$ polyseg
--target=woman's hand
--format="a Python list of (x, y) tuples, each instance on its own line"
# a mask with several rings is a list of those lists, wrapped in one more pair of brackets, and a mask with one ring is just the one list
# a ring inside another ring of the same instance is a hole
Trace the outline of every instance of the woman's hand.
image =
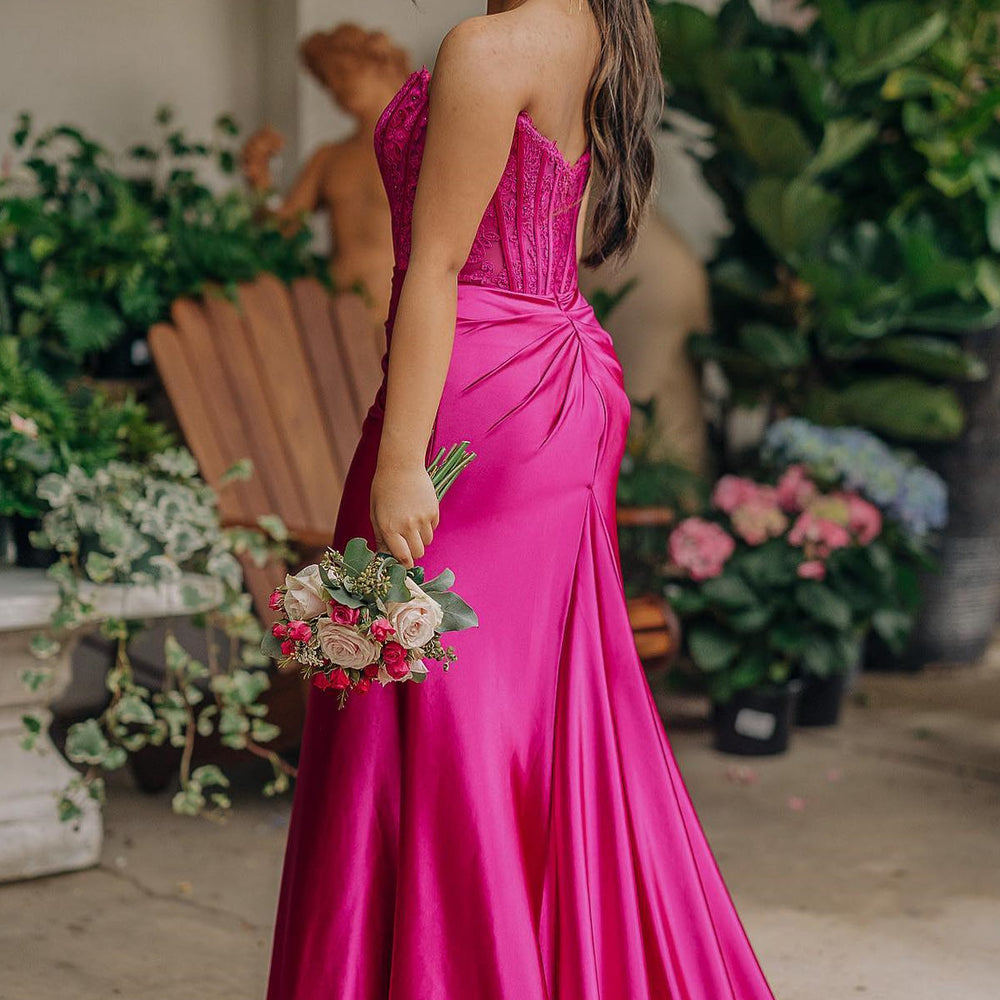
[(433, 484), (426, 468), (421, 465), (409, 467), (394, 463), (388, 466), (378, 466), (372, 481), (370, 500), (370, 514), (378, 551), (390, 552), (404, 567), (411, 568), (423, 557), (426, 546), (430, 544), (439, 520), (439, 504)]

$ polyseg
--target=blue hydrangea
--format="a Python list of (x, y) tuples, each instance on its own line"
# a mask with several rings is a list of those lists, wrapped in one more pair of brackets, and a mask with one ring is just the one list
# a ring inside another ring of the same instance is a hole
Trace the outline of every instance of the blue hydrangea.
[(856, 490), (896, 520), (915, 538), (922, 539), (930, 532), (942, 528), (947, 520), (947, 488), (941, 477), (909, 456), (892, 449), (874, 434), (857, 427), (823, 427), (801, 418), (789, 418), (774, 423), (765, 434), (762, 450), (764, 460), (777, 464), (801, 463), (810, 467), (818, 477), (841, 482), (847, 488)]

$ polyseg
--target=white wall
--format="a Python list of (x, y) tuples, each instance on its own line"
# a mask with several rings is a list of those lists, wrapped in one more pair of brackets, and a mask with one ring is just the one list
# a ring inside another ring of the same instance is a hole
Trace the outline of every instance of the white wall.
[(175, 105), (181, 124), (205, 136), (218, 112), (231, 111), (245, 124), (255, 123), (261, 116), (261, 0), (0, 0), (0, 149), (6, 148), (10, 126), (21, 109), (33, 112), (40, 126), (66, 122), (83, 127), (115, 151), (152, 136), (154, 111), (162, 102)]
[[(317, 145), (349, 130), (351, 122), (332, 105), (324, 91), (298, 67), (297, 41), (312, 31), (347, 21), (385, 30), (410, 51), (413, 67), (432, 63), (442, 37), (457, 20), (485, 11), (485, 0), (420, 0), (419, 7), (410, 0), (0, 0), (0, 154), (19, 110), (33, 111), (39, 126), (65, 122), (83, 127), (115, 152), (154, 135), (153, 111), (164, 101), (176, 106), (179, 123), (194, 135), (206, 135), (216, 114), (230, 110), (248, 131), (268, 121), (283, 131), (288, 145), (275, 170), (279, 183), (286, 186), (305, 155)], [(660, 204), (699, 253), (705, 255), (724, 223), (691, 164), (667, 143), (664, 150)], [(714, 0), (694, 0), (707, 6)]]

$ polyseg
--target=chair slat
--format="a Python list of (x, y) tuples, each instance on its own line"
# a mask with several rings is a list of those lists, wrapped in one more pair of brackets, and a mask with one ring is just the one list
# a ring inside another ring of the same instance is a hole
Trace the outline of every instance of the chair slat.
[(303, 491), (303, 501), (312, 523), (318, 528), (328, 526), (332, 536), (340, 490), (338, 472), (325, 430), (321, 409), (286, 288), (275, 276), (263, 275), (254, 282), (240, 287), (240, 299), (243, 305), (246, 324), (256, 355), (256, 361), (272, 401), (287, 454)]
[(347, 473), (360, 435), (363, 414), (356, 398), (358, 389), (352, 382), (347, 356), (342, 348), (340, 332), (333, 325), (330, 307), (330, 296), (316, 279), (301, 279), (292, 285), (292, 296), (305, 348), (317, 386), (327, 432), (334, 449), (341, 486)]
[(236, 404), (243, 425), (249, 452), (255, 468), (254, 477), (267, 492), (267, 503), (253, 512), (252, 520), (262, 513), (277, 513), (293, 531), (311, 530), (314, 526), (311, 511), (304, 499), (304, 488), (289, 452), (293, 444), (284, 435), (279, 424), (275, 401), (271, 396), (251, 340), (250, 332), (234, 303), (220, 297), (208, 297), (204, 304), (222, 355), (225, 359), (231, 382), (240, 388), (235, 394)]

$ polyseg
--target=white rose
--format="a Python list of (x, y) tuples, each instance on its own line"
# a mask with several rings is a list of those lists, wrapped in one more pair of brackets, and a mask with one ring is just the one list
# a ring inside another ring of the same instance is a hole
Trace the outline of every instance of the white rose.
[(380, 647), (376, 642), (363, 635), (353, 626), (337, 624), (326, 617), (317, 622), (316, 628), (319, 644), (324, 654), (337, 666), (348, 669), (361, 669), (371, 663), (378, 661), (380, 654)]
[(322, 614), (329, 605), (325, 596), (318, 564), (312, 564), (295, 576), (287, 575), (285, 581), (287, 589), (283, 601), (285, 612), (290, 620), (310, 620)]
[(443, 620), (443, 611), (440, 605), (422, 590), (408, 575), (404, 581), (412, 597), (407, 602), (387, 602), (387, 617), (395, 632), (393, 639), (409, 650), (423, 645), (431, 639)]

